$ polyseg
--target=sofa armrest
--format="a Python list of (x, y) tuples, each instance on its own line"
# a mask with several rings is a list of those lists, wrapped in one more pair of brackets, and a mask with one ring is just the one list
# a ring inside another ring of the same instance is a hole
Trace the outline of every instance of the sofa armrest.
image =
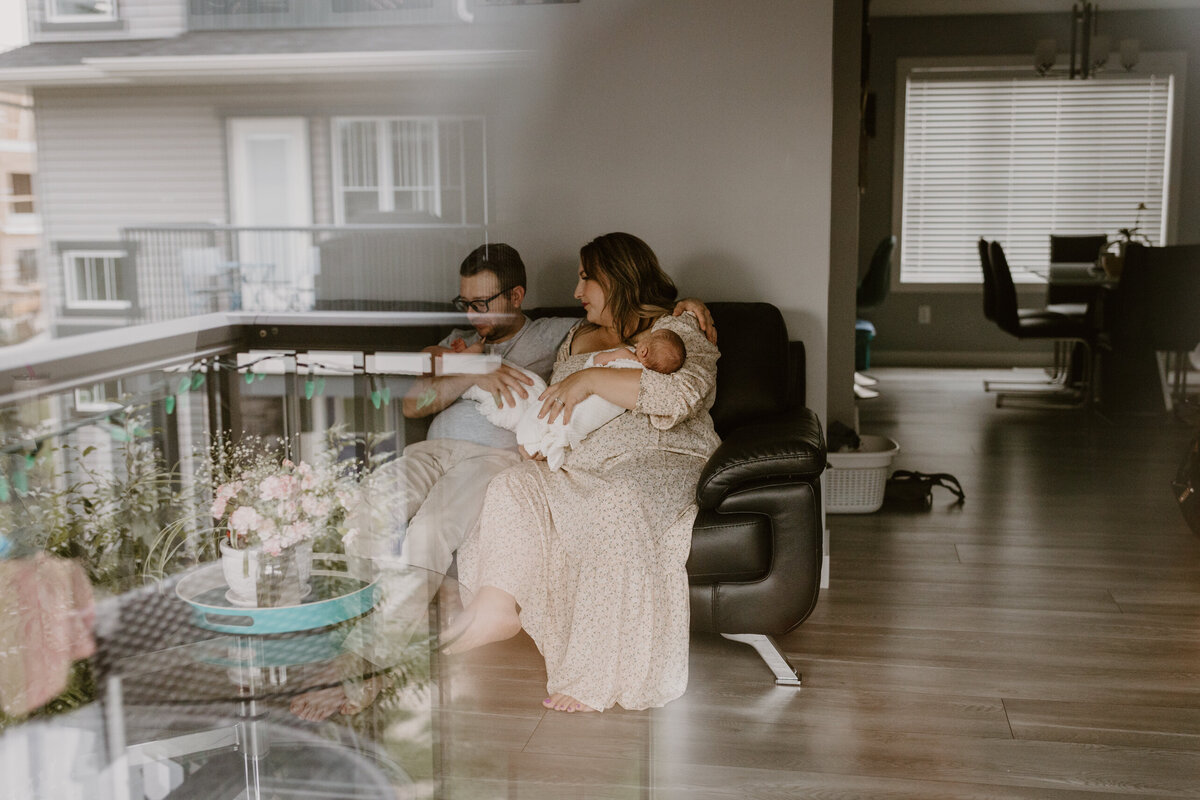
[(815, 413), (806, 407), (738, 427), (728, 435), (706, 463), (697, 488), (697, 501), (701, 509), (713, 509), (734, 489), (785, 476), (803, 482), (814, 482), (826, 467), (826, 450), (820, 423)]

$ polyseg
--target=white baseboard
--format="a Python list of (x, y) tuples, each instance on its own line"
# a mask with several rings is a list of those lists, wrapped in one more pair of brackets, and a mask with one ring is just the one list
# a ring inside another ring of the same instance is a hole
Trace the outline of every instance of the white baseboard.
[(830, 571), (830, 556), (829, 552), (830, 532), (826, 526), (823, 533), (823, 558), (820, 582), (820, 589), (829, 589)]

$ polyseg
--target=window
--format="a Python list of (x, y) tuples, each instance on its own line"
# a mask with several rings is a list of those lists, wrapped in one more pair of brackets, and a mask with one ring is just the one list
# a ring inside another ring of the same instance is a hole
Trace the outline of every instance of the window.
[(482, 224), (486, 222), (486, 191), (483, 119), (474, 118), (394, 117), (390, 118), (346, 118), (334, 120), (334, 158), (336, 214), (339, 222), (431, 222), (461, 224)]
[(37, 249), (21, 249), (16, 252), (17, 257), (18, 271), (18, 282), (22, 284), (32, 284), (36, 283), (38, 279), (37, 262)]
[(1136, 225), (1154, 244), (1165, 241), (1173, 88), (1171, 74), (1139, 74), (1104, 76), (1086, 80), (1019, 77), (976, 77), (942, 70), (913, 68), (906, 79), (901, 123), (903, 140), (900, 207), (900, 282), (907, 284), (978, 283), (982, 281), (976, 244), (980, 236), (1002, 242), (1016, 282), (1041, 282), (1030, 270), (1049, 261), (1049, 234), (1109, 234)]
[(116, 19), (116, 5), (115, 0), (47, 0), (47, 15), (50, 21), (61, 22), (72, 22)]
[(32, 175), (25, 173), (10, 173), (9, 178), (11, 213), (18, 214), (30, 214), (34, 213), (32, 181)]
[(131, 306), (125, 283), (123, 263), (127, 254), (119, 251), (73, 251), (63, 252), (67, 306), (73, 308), (110, 309), (125, 309)]
[(87, 387), (74, 389), (75, 409), (77, 413), (84, 414), (104, 413), (121, 408), (121, 404), (113, 399), (120, 396), (120, 388), (118, 380), (93, 384)]

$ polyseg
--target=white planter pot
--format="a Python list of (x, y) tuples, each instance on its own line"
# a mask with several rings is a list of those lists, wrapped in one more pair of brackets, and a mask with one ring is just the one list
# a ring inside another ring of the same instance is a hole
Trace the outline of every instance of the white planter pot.
[(223, 542), (220, 546), (223, 575), (229, 588), (226, 598), (235, 605), (246, 607), (278, 607), (298, 604), (310, 590), (309, 582), (312, 560), (312, 542), (304, 542), (287, 549), (277, 557), (263, 552), (260, 545), (238, 550)]

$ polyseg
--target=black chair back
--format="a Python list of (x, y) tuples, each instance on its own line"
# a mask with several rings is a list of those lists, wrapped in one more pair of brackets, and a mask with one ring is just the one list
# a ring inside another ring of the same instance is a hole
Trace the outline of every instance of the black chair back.
[(1105, 247), (1109, 239), (1105, 234), (1085, 235), (1066, 235), (1050, 234), (1050, 263), (1075, 263), (1094, 262), (1098, 259), (1101, 249)]
[(992, 241), (988, 248), (989, 257), (987, 262), (992, 276), (994, 295), (994, 320), (1001, 329), (1014, 335), (1019, 335), (1018, 302), (1015, 286), (1008, 263), (1001, 244), (997, 241)]
[(896, 236), (888, 236), (879, 242), (874, 252), (866, 273), (857, 287), (856, 306), (859, 310), (880, 305), (886, 297), (890, 289), (890, 275), (891, 259), (896, 243)]
[(986, 319), (992, 322), (996, 322), (995, 309), (995, 286), (989, 261), (989, 242), (982, 237), (977, 241), (983, 279), (983, 312)]
[(1126, 247), (1124, 266), (1114, 296), (1115, 315), (1110, 320), (1110, 331), (1115, 344), (1143, 345), (1155, 350), (1177, 352), (1190, 350), (1200, 344), (1200, 244), (1153, 247), (1132, 243)]
[[(1064, 235), (1050, 234), (1050, 263), (1074, 263), (1095, 262), (1108, 242), (1107, 236), (1103, 234), (1083, 235)], [(1047, 289), (1047, 304), (1074, 303), (1086, 303), (1092, 300), (1092, 287), (1050, 284)]]

